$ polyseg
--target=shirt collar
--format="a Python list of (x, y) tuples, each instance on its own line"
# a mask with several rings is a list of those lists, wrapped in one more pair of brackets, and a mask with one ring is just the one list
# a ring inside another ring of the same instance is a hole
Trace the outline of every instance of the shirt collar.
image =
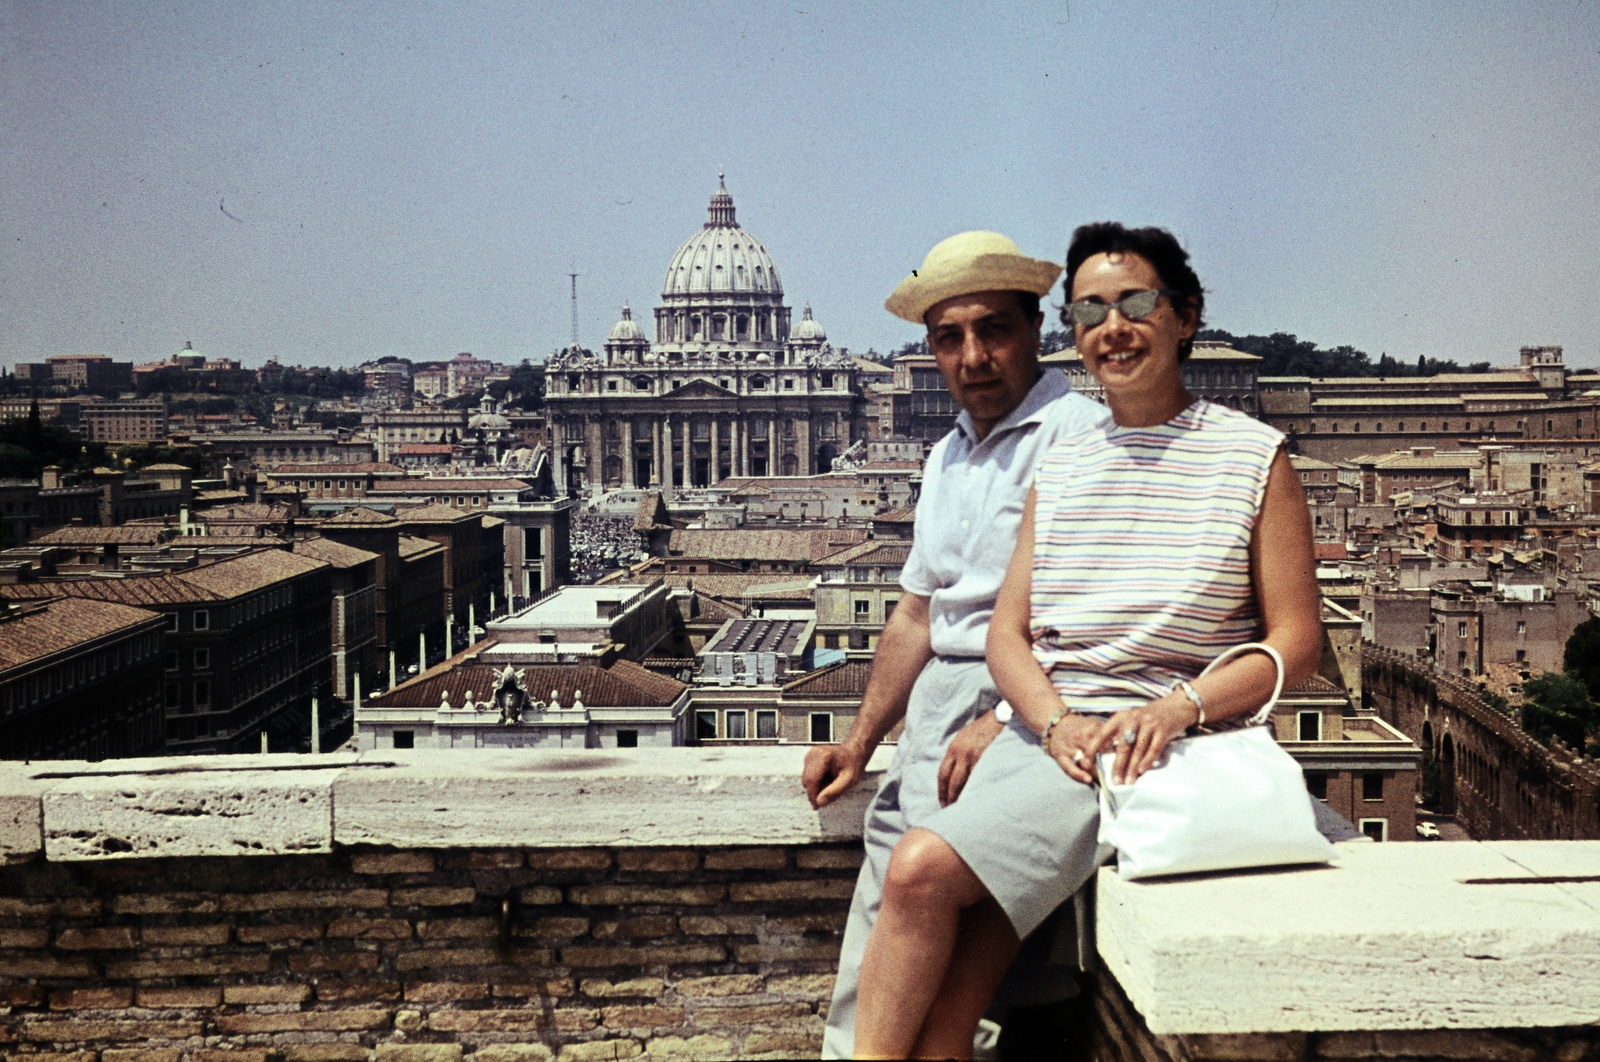
[(1046, 406), (1071, 392), (1072, 388), (1064, 372), (1053, 366), (1041, 366), (1040, 376), (1018, 407), (993, 427), (985, 440), (980, 440), (969, 413), (964, 408), (956, 418), (956, 427), (971, 446), (976, 446), (986, 440), (1027, 424), (1042, 422)]

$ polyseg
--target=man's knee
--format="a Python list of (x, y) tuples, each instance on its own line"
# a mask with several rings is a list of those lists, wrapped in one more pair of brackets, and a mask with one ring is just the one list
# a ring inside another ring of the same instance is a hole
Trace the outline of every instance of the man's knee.
[(884, 882), (884, 902), (906, 905), (933, 903), (948, 905), (967, 906), (981, 899), (987, 894), (970, 869), (950, 845), (930, 830), (910, 829), (895, 847)]

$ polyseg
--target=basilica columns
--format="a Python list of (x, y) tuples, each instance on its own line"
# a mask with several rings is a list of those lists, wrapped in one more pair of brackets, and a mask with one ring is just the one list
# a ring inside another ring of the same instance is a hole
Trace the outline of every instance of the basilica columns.
[(710, 456), (708, 478), (708, 485), (713, 486), (718, 482), (720, 477), (719, 428), (719, 418), (713, 414), (710, 423)]
[(673, 486), (673, 480), (675, 460), (672, 426), (672, 419), (669, 414), (662, 422), (662, 434), (664, 442), (664, 458), (663, 473), (661, 481), (664, 488), (669, 494)]
[(651, 466), (651, 487), (659, 487), (662, 482), (661, 471), (662, 445), (662, 422), (655, 419), (652, 423), (651, 436), (652, 451)]
[(750, 477), (750, 425), (747, 418), (742, 418), (739, 422), (740, 428), (739, 432), (740, 438), (740, 475)]
[(635, 487), (635, 458), (633, 442), (633, 421), (631, 415), (623, 421), (622, 445), (623, 457), (623, 470), (621, 486), (625, 488)]

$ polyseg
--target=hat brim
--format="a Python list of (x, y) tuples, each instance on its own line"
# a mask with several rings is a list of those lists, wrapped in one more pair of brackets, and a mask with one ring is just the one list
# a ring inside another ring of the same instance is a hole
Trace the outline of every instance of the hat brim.
[(1008, 254), (982, 254), (961, 263), (932, 270), (921, 270), (901, 282), (885, 302), (885, 308), (894, 315), (917, 324), (924, 324), (927, 311), (939, 303), (954, 297), (986, 291), (1019, 290), (1043, 296), (1049, 292), (1063, 271), (1063, 267), (1053, 262)]

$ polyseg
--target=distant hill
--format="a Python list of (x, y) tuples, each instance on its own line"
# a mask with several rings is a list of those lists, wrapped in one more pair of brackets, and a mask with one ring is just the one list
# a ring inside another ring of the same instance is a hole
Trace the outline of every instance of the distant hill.
[(1368, 354), (1347, 345), (1329, 349), (1318, 348), (1315, 343), (1288, 333), (1275, 333), (1269, 336), (1253, 335), (1236, 335), (1220, 329), (1204, 329), (1197, 334), (1197, 339), (1224, 342), (1235, 349), (1262, 357), (1258, 372), (1260, 376), (1360, 377), (1397, 377), (1430, 376), (1446, 373), (1491, 371), (1490, 362), (1475, 362), (1464, 367), (1453, 360), (1442, 360), (1420, 357), (1416, 363), (1399, 362), (1384, 354), (1375, 362)]

